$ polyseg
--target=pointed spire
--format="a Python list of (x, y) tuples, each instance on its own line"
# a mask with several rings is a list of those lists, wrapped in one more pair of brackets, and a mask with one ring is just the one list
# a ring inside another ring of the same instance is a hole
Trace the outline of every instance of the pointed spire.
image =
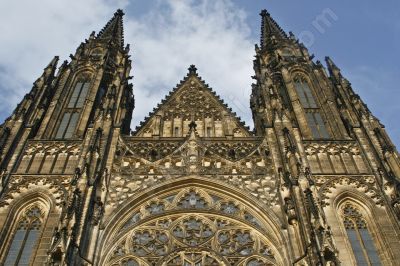
[(336, 65), (330, 57), (325, 57), (325, 60), (327, 64), (328, 70), (331, 76), (335, 78), (338, 82), (340, 80), (342, 76), (341, 75), (341, 71)]
[(325, 60), (329, 68), (330, 66), (332, 69), (336, 69), (340, 70), (336, 65), (331, 58), (327, 56), (326, 58), (325, 56)]
[(124, 12), (120, 9), (118, 9), (114, 14), (114, 15), (111, 19), (105, 26), (98, 34), (97, 37), (98, 39), (113, 40), (122, 47), (124, 46), (123, 25), (123, 20)]
[(261, 38), (260, 42), (262, 48), (266, 45), (268, 39), (272, 37), (279, 38), (284, 38), (282, 39), (288, 38), (286, 34), (283, 30), (265, 9), (261, 11), (260, 16), (262, 17), (261, 26)]
[(55, 56), (46, 67), (45, 70), (48, 69), (52, 69), (56, 67), (59, 59), (59, 56)]
[(54, 74), (56, 70), (59, 59), (59, 56), (55, 56), (46, 67), (45, 69), (44, 67), (44, 71), (43, 75), (49, 76), (50, 75), (54, 75)]

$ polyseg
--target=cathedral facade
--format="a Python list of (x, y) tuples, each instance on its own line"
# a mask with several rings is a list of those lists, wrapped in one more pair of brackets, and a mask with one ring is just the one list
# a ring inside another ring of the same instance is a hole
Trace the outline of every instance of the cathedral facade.
[(76, 53), (57, 67), (58, 57), (53, 59), (11, 115), (0, 127), (0, 265), (51, 265), (200, 266), (223, 265), (227, 266), (300, 265), (400, 265), (400, 158), (382, 124), (370, 111), (330, 58), (326, 58), (327, 68), (313, 58), (293, 34), (286, 34), (264, 9), (261, 13), (261, 41), (255, 50), (253, 85), (249, 111), (253, 114), (254, 130), (248, 128), (199, 75), (195, 66), (190, 66), (186, 76), (133, 132), (130, 127), (134, 104), (129, 47), (123, 41), (123, 12), (119, 10), (98, 34), (93, 33), (77, 48)]

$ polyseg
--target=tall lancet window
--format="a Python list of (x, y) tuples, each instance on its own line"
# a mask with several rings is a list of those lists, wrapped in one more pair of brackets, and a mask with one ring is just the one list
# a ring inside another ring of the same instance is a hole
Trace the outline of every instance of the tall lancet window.
[(311, 131), (313, 138), (320, 139), (325, 139), (330, 137), (325, 123), (322, 117), (320, 109), (315, 99), (311, 89), (306, 79), (302, 77), (296, 77), (294, 80), (295, 88), (301, 104), (304, 109), (306, 113), (306, 117), (308, 125)]
[(90, 79), (82, 77), (76, 82), (66, 106), (62, 115), (61, 122), (57, 131), (56, 136), (57, 139), (68, 139), (73, 137), (80, 116), (81, 110), (83, 107), (89, 90), (90, 84)]
[(351, 245), (358, 266), (370, 266), (381, 265), (379, 257), (373, 240), (370, 233), (366, 222), (357, 208), (350, 204), (346, 204), (343, 209), (343, 220), (345, 228), (347, 233), (348, 239)]
[(35, 256), (34, 251), (37, 246), (42, 225), (43, 214), (38, 206), (34, 206), (27, 209), (19, 219), (17, 225), (13, 234), (10, 246), (5, 260), (4, 265), (29, 265), (31, 259)]

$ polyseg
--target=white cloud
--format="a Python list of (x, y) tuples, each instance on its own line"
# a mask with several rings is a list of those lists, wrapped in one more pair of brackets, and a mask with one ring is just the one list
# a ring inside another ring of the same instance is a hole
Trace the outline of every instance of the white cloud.
[[(196, 64), (199, 73), (231, 106), (240, 115), (249, 122), (251, 117), (248, 101), (249, 97), (252, 71), (253, 40), (250, 40), (250, 30), (245, 22), (246, 17), (245, 13), (236, 7), (229, 1), (176, 1), (170, 0), (161, 2), (147, 15), (138, 21), (130, 17), (126, 18), (125, 39), (133, 44), (134, 69), (133, 69), (137, 106), (134, 112), (134, 125), (143, 119), (143, 115), (150, 111), (179, 80), (183, 78), (190, 64)], [(144, 100), (147, 104), (142, 104)]]
[[(138, 124), (147, 114), (186, 74), (188, 65), (195, 64), (198, 68), (199, 73), (228, 103), (232, 108), (250, 124), (251, 116), (248, 100), (249, 99), (252, 70), (252, 61), (254, 40), (250, 38), (250, 30), (246, 23), (246, 14), (229, 0), (214, 1), (210, 0), (195, 1), (191, 0), (180, 1), (175, 0), (157, 1), (148, 12), (137, 17), (130, 15), (130, 10), (126, 10), (125, 23), (125, 40), (132, 46), (133, 69), (131, 74), (135, 76), (133, 81), (136, 105), (132, 127)], [(20, 0), (18, 1), (3, 1), (0, 5), (0, 41), (2, 49), (0, 51), (0, 96), (10, 98), (9, 104), (0, 108), (1, 118), (5, 118), (30, 88), (30, 84), (41, 74), (42, 70), (54, 55), (59, 55), (65, 60), (89, 34), (93, 30), (99, 31), (117, 8), (127, 6), (127, 1), (86, 0), (60, 1), (44, 0), (38, 1)], [(141, 3), (133, 1), (132, 7)]]
[(99, 30), (112, 15), (117, 8), (127, 4), (125, 0), (110, 1), (104, 0), (65, 0), (61, 1), (45, 0), (32, 1), (28, 0), (18, 0), (14, 1), (0, 1), (0, 8), (0, 95), (1, 99), (10, 99), (6, 101), (2, 101), (0, 109), (0, 118), (3, 120), (30, 89), (32, 84), (41, 74), (43, 69), (55, 55), (59, 55), (62, 60), (68, 59), (68, 55), (74, 52), (80, 42), (84, 41), (94, 29)]

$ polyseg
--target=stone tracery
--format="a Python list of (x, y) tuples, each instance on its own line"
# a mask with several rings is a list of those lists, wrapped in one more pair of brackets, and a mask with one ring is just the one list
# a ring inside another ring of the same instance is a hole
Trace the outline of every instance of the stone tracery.
[[(117, 228), (118, 233), (115, 237), (116, 244), (106, 250), (112, 250), (107, 256), (107, 265), (186, 265), (191, 266), (214, 265), (273, 265), (277, 263), (274, 257), (274, 252), (270, 242), (264, 235), (269, 235), (261, 229), (261, 222), (244, 206), (234, 200), (222, 195), (216, 194), (204, 189), (189, 187), (177, 192), (169, 193), (154, 198), (132, 212), (123, 225)], [(180, 210), (185, 210), (184, 214)]]

